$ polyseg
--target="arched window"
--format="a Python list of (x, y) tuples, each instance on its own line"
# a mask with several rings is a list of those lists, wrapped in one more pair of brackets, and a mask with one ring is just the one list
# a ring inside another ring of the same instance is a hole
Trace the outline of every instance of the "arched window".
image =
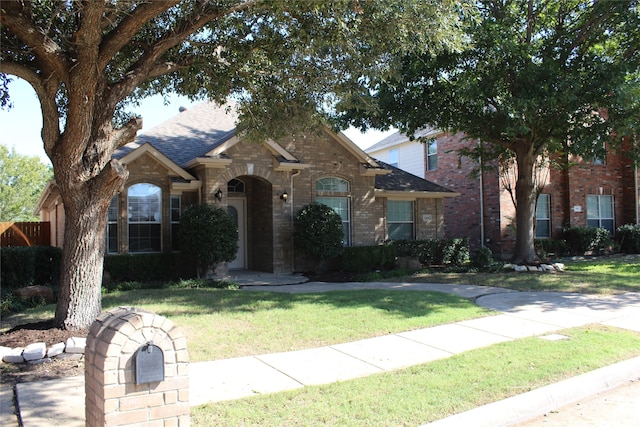
[(128, 203), (127, 201), (128, 215), (129, 249), (129, 253), (144, 252), (160, 252), (162, 249), (161, 229), (162, 215), (161, 204), (162, 192), (160, 187), (147, 183), (141, 183), (130, 186), (128, 190)]
[(349, 195), (350, 187), (349, 182), (344, 179), (337, 177), (325, 177), (316, 181), (316, 202), (329, 206), (341, 217), (344, 235), (344, 246), (350, 246), (350, 206)]
[(349, 192), (350, 190), (349, 182), (344, 179), (337, 177), (325, 177), (327, 178), (322, 178), (316, 181), (316, 190), (319, 191), (345, 192)]
[(244, 193), (245, 191), (245, 184), (243, 181), (234, 178), (229, 181), (228, 182), (227, 187), (227, 191), (230, 193)]

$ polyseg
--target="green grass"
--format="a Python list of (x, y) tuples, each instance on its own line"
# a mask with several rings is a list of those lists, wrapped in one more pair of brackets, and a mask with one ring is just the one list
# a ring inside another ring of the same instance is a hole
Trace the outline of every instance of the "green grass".
[(640, 292), (640, 256), (633, 256), (623, 258), (603, 259), (592, 261), (565, 262), (566, 271), (553, 274), (549, 273), (518, 273), (510, 270), (497, 273), (445, 273), (429, 270), (398, 278), (382, 279), (385, 281), (402, 282), (400, 281), (438, 283), (467, 284), (507, 288), (522, 291), (550, 291), (601, 294), (612, 294), (626, 292)]
[(109, 294), (103, 297), (103, 305), (105, 309), (122, 305), (129, 305), (147, 309), (171, 319), (186, 335), (191, 361), (203, 361), (309, 348), (345, 342), (489, 315), (489, 311), (476, 306), (466, 299), (440, 293), (408, 291), (348, 291), (307, 294), (287, 294), (271, 292), (250, 292), (203, 289), (183, 290), (143, 290)]
[[(103, 295), (103, 310), (121, 306), (132, 306), (146, 309), (169, 318), (182, 330), (186, 337), (191, 361), (195, 362), (310, 348), (357, 340), (484, 316), (493, 314), (463, 298), (436, 292), (367, 290), (331, 292), (310, 294), (290, 294), (271, 292), (250, 292), (210, 289), (184, 289), (166, 288), (115, 292)], [(19, 317), (20, 324), (53, 318), (54, 306), (50, 305), (22, 313)], [(14, 323), (11, 319), (3, 319), (3, 329)]]
[(549, 341), (533, 338), (498, 344), (490, 347), (467, 352), (442, 360), (397, 371), (329, 385), (308, 387), (298, 390), (200, 406), (192, 409), (192, 425), (199, 426), (221, 425), (252, 426), (320, 426), (329, 425), (352, 426), (413, 426), (429, 422), (485, 404), (518, 394), (579, 374), (623, 360), (640, 355), (640, 334), (602, 326), (591, 326), (562, 331), (571, 339), (559, 341)]

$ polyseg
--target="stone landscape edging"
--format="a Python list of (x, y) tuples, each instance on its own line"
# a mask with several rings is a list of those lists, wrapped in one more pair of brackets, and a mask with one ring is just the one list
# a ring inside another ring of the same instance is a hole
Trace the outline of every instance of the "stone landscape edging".
[(0, 346), (0, 360), (5, 363), (21, 364), (20, 363), (38, 364), (51, 362), (55, 359), (65, 359), (74, 358), (81, 359), (84, 355), (86, 343), (86, 338), (80, 337), (70, 337), (64, 343), (60, 342), (47, 347), (45, 342), (38, 342), (30, 344), (24, 347), (9, 348), (11, 347)]

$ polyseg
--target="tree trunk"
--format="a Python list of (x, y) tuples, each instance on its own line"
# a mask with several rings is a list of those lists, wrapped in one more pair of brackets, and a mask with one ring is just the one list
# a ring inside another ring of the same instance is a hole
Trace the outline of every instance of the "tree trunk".
[(534, 176), (534, 165), (536, 158), (533, 148), (533, 144), (526, 142), (521, 142), (516, 145), (517, 176), (516, 187), (516, 242), (512, 262), (516, 263), (533, 264), (538, 263), (539, 259), (535, 251), (534, 242), (535, 195)]
[(101, 311), (101, 291), (105, 238), (104, 234), (107, 214), (110, 198), (98, 192), (87, 191), (83, 192), (78, 191), (71, 197), (66, 197), (65, 204), (65, 233), (62, 257), (62, 270), (59, 295), (56, 310), (55, 321), (57, 326), (66, 329), (81, 329), (89, 327)]

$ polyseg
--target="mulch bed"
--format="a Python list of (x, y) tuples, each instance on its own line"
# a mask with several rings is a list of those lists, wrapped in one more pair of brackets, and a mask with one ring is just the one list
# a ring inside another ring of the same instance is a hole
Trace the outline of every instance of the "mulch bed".
[[(84, 360), (54, 359), (50, 362), (38, 364), (30, 364), (26, 363), (18, 364), (0, 363), (0, 382), (5, 385), (13, 385), (17, 383), (47, 380), (79, 375), (84, 375)], [(24, 347), (35, 342), (45, 342), (47, 347), (60, 342), (64, 342), (71, 337), (86, 337), (88, 332), (86, 329), (73, 331), (59, 329), (54, 327), (53, 319), (49, 321), (26, 324), (18, 326), (0, 335), (0, 346), (11, 347), (9, 348)]]

